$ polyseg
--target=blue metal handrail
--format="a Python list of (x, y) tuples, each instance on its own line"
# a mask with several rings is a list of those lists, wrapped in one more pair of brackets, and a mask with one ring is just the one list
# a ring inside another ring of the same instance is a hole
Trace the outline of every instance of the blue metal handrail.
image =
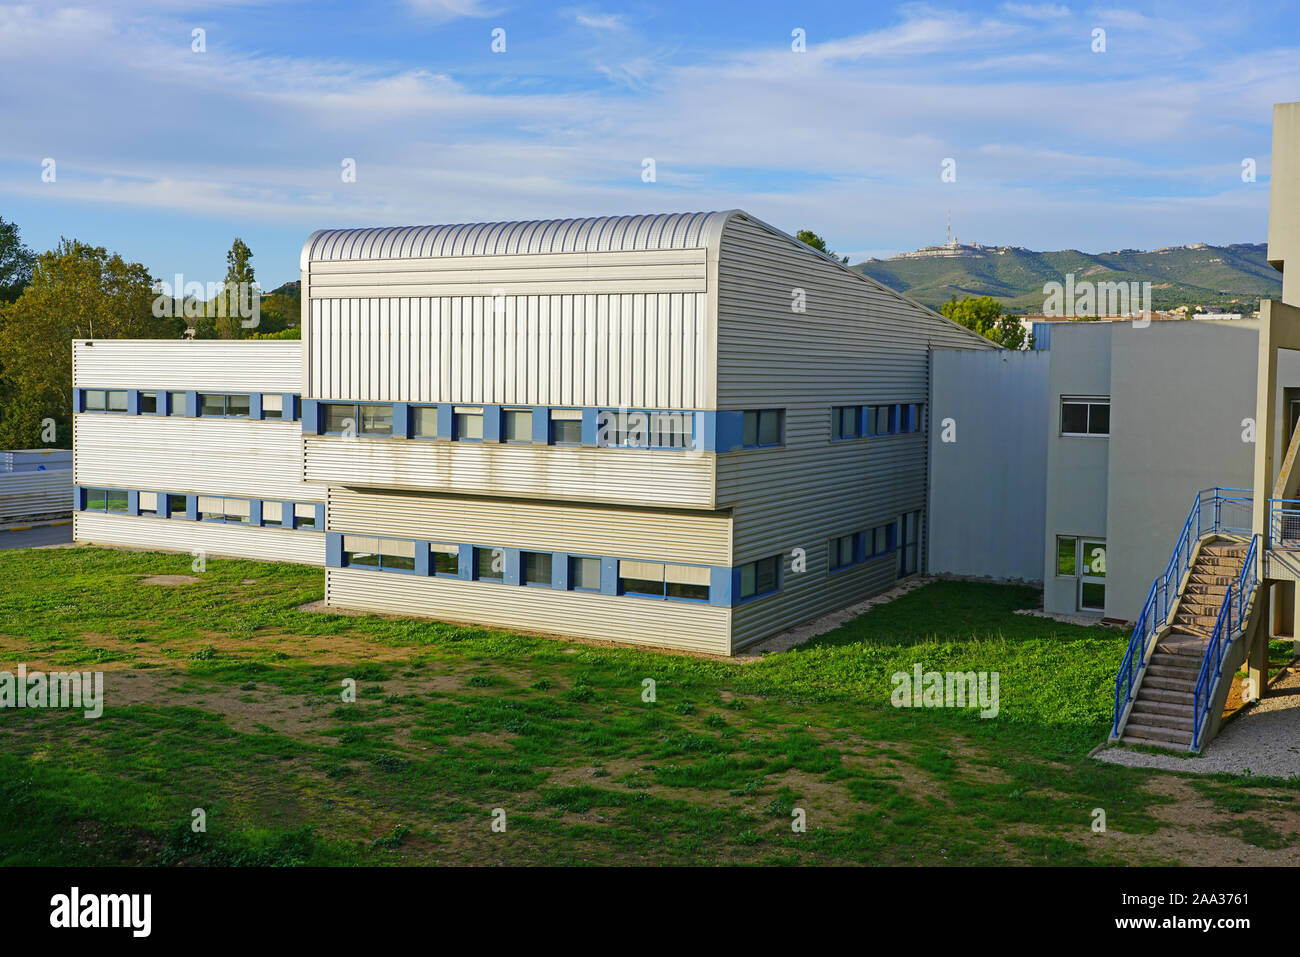
[(1300, 549), (1300, 500), (1269, 499), (1269, 536), (1267, 547), (1283, 549)]
[[(1250, 489), (1215, 487), (1197, 493), (1164, 573), (1154, 580), (1142, 611), (1135, 624), (1125, 656), (1116, 677), (1112, 736), (1118, 736), (1120, 721), (1132, 701), (1138, 677), (1145, 666), (1149, 646), (1169, 618), (1170, 612), (1181, 595), (1180, 586), (1190, 570), (1196, 543), (1207, 534), (1248, 534), (1250, 530), (1250, 508), (1253, 503), (1253, 493)], [(1239, 517), (1244, 508), (1244, 526)]]
[(1211, 705), (1210, 692), (1222, 673), (1222, 665), (1228, 647), (1244, 628), (1247, 610), (1253, 597), (1258, 581), (1256, 558), (1259, 536), (1252, 537), (1245, 561), (1237, 578), (1229, 586), (1220, 609), (1198, 676), (1194, 697), (1192, 748), (1199, 749), (1202, 732), (1208, 719)]

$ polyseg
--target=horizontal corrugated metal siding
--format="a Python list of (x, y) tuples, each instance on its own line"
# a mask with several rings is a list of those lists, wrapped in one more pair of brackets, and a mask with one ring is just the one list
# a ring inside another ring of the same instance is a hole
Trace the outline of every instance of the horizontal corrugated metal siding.
[(702, 292), (706, 290), (705, 249), (621, 252), (353, 260), (311, 263), (310, 298), (314, 299), (390, 297), (413, 298), (426, 297), (521, 296), (525, 295)]
[(687, 451), (564, 447), (374, 439), (308, 436), (303, 439), (304, 476), (309, 483), (397, 489), (424, 489), (463, 494), (503, 495), (534, 498), (580, 499), (584, 501), (681, 507), (712, 508), (714, 453)]
[(510, 222), (321, 230), (309, 237), (302, 254), (302, 263), (337, 260), (507, 255), (692, 248), (706, 245), (711, 230), (716, 231), (730, 212), (695, 212)]
[(365, 291), (339, 287), (333, 291), (348, 298), (312, 299), (306, 335), (311, 397), (332, 399), (596, 406), (669, 409), (711, 408), (712, 330), (706, 293), (639, 293), (618, 295), (524, 295), (397, 298), (392, 295), (365, 299)]
[(302, 342), (294, 341), (80, 340), (73, 342), (73, 386), (80, 388), (125, 388), (298, 393), (302, 391)]
[(606, 640), (717, 654), (728, 654), (731, 610), (715, 606), (505, 585), (494, 583), (428, 578), (350, 568), (326, 568), (326, 601), (336, 607), (425, 616), (453, 622), (468, 622), (492, 627)]
[[(742, 214), (730, 218), (721, 238), (718, 274), (718, 408), (723, 409), (785, 408), (786, 447), (725, 453), (717, 457), (718, 506), (734, 508), (735, 564), (781, 553), (785, 569), (781, 593), (736, 607), (732, 639), (737, 647), (861, 599), (890, 586), (895, 579), (896, 553), (829, 575), (829, 539), (895, 521), (901, 514), (926, 507), (926, 434), (905, 434), (831, 442), (830, 410), (833, 406), (928, 402), (929, 348), (993, 348), (992, 344), (904, 298), (833, 263)], [(805, 549), (808, 571), (790, 572), (791, 551)], [(792, 311), (797, 290), (804, 298), (805, 312)]]
[(327, 528), (331, 530), (500, 547), (572, 552), (643, 560), (718, 565), (730, 565), (731, 519), (726, 513), (692, 513), (432, 495), (385, 493), (334, 487), (329, 489)]
[(67, 468), (26, 471), (0, 474), (0, 522), (10, 522), (42, 516), (65, 515), (72, 510), (73, 496), (72, 468)]
[(324, 489), (303, 483), (301, 476), (301, 427), (295, 422), (89, 414), (74, 415), (75, 481), (82, 486), (156, 490), (318, 502), (324, 500)]
[(230, 557), (289, 562), (324, 566), (326, 537), (320, 533), (150, 517), (118, 515), (89, 512), (74, 512), (73, 539), (85, 543), (124, 546), (152, 550), (192, 553), (198, 549), (210, 557)]

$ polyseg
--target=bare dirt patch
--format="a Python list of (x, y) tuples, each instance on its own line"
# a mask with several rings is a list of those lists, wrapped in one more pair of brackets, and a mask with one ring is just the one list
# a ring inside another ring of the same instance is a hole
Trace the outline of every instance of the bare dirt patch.
[(146, 577), (141, 580), (141, 584), (147, 584), (165, 586), (177, 586), (193, 584), (200, 582), (200, 578), (194, 576), (184, 575), (165, 574)]

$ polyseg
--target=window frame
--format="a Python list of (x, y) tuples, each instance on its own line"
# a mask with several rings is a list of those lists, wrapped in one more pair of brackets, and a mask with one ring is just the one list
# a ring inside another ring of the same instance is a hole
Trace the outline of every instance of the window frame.
[[(742, 412), (741, 449), (761, 449), (780, 448), (785, 445), (785, 408), (769, 408), (745, 410)], [(772, 442), (763, 442), (763, 426), (770, 416), (775, 418), (777, 435), (776, 440)], [(752, 443), (747, 441), (750, 420), (754, 422)]]
[[(754, 560), (738, 566), (739, 578), (736, 590), (736, 596), (739, 603), (745, 603), (761, 599), (778, 593), (782, 590), (784, 573), (782, 554), (777, 554)], [(758, 590), (759, 580), (759, 566), (772, 562), (773, 578), (773, 585), (770, 589), (762, 591)], [(747, 569), (753, 569), (754, 591), (746, 595), (745, 578)]]
[[(1081, 438), (1110, 438), (1110, 397), (1061, 395), (1059, 403), (1059, 411), (1058, 430), (1060, 437)], [(1065, 431), (1065, 410), (1067, 406), (1083, 406), (1085, 410), (1085, 432)], [(1094, 408), (1106, 408), (1106, 428), (1104, 432), (1092, 431)]]

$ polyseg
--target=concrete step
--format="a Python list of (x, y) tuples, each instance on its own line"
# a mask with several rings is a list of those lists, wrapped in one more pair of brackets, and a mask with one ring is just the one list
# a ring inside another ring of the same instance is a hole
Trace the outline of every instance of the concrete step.
[[(1133, 716), (1151, 714), (1191, 719), (1192, 709), (1186, 705), (1154, 700), (1147, 700), (1141, 696), (1134, 703), (1132, 710)], [(1152, 722), (1142, 721), (1142, 723), (1154, 723)]]
[(1188, 580), (1190, 584), (1201, 584), (1213, 586), (1229, 586), (1235, 579), (1237, 575), (1221, 575), (1211, 572), (1194, 568), (1190, 573)]
[(1122, 740), (1133, 743), (1179, 746), (1184, 749), (1189, 748), (1191, 743), (1192, 735), (1191, 730), (1172, 729), (1154, 726), (1137, 722), (1132, 717), (1126, 724)]
[(1204, 543), (1197, 554), (1202, 555), (1208, 555), (1218, 557), (1228, 556), (1236, 559), (1240, 562), (1244, 560), (1249, 548), (1247, 543)]
[(1158, 702), (1170, 704), (1191, 709), (1194, 705), (1194, 684), (1192, 690), (1186, 691), (1179, 691), (1148, 686), (1144, 684), (1139, 690), (1139, 698), (1150, 703)]
[(1187, 657), (1194, 657), (1198, 661), (1204, 657), (1209, 635), (1188, 634), (1183, 630), (1171, 632), (1159, 641), (1156, 647), (1155, 654), (1160, 655), (1169, 654)]
[(1152, 711), (1139, 711), (1136, 702), (1127, 727), (1132, 728), (1134, 721), (1144, 727), (1157, 728), (1170, 731), (1185, 731), (1189, 733), (1193, 730), (1193, 720), (1190, 714), (1168, 714)]
[(1216, 619), (1222, 606), (1222, 597), (1216, 599), (1212, 596), (1185, 595), (1179, 605), (1179, 611), (1193, 617), (1211, 617)]
[(1172, 665), (1160, 663), (1153, 661), (1148, 664), (1147, 671), (1148, 676), (1160, 677), (1183, 682), (1193, 687), (1199, 675), (1199, 666), (1194, 664), (1194, 660), (1187, 656), (1188, 665)]
[(1195, 676), (1189, 678), (1181, 674), (1173, 677), (1152, 673), (1148, 668), (1148, 673), (1143, 679), (1141, 688), (1150, 688), (1176, 692), (1194, 692), (1195, 684)]

